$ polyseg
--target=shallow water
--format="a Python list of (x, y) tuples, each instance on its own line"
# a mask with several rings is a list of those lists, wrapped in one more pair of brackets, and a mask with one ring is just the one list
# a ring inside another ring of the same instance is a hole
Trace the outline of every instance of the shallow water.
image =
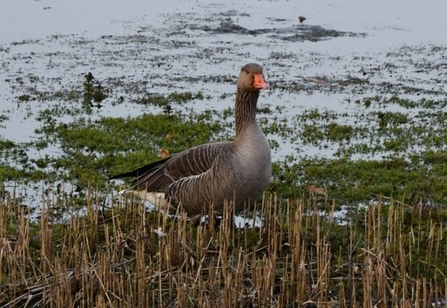
[[(87, 71), (92, 71), (99, 80), (122, 78), (137, 84), (149, 79), (148, 85), (141, 91), (166, 92), (176, 89), (188, 91), (202, 91), (214, 97), (222, 93), (234, 93), (233, 82), (220, 82), (224, 76), (234, 79), (241, 65), (252, 60), (264, 64), (267, 77), (273, 86), (271, 92), (263, 95), (260, 104), (286, 105), (291, 115), (301, 112), (303, 108), (325, 108), (349, 112), (352, 107), (343, 103), (346, 98), (355, 99), (382, 91), (381, 83), (401, 84), (406, 83), (422, 89), (438, 91), (439, 96), (445, 95), (445, 78), (447, 63), (445, 49), (447, 38), (444, 34), (447, 22), (442, 13), (447, 6), (446, 2), (436, 1), (429, 6), (422, 3), (393, 2), (339, 1), (335, 4), (328, 4), (324, 1), (308, 1), (297, 3), (286, 1), (248, 1), (231, 3), (211, 1), (177, 1), (169, 0), (155, 5), (145, 1), (133, 1), (131, 5), (116, 1), (83, 1), (60, 3), (56, 1), (6, 2), (0, 14), (0, 23), (11, 25), (0, 30), (0, 57), (2, 65), (0, 76), (2, 80), (0, 108), (10, 119), (2, 122), (1, 134), (5, 138), (20, 142), (33, 138), (33, 129), (41, 125), (35, 118), (36, 109), (60, 102), (48, 100), (27, 105), (18, 103), (17, 98), (28, 87), (47, 92), (67, 88), (80, 81)], [(112, 106), (107, 104), (97, 115), (114, 115), (139, 114), (142, 107), (126, 102), (122, 105)], [(321, 37), (309, 36), (297, 41), (287, 39), (314, 27), (342, 33), (339, 37)], [(354, 85), (340, 87), (336, 82), (353, 77), (367, 79), (370, 84), (365, 88)], [(195, 108), (225, 108), (232, 105), (232, 97), (222, 101), (196, 104)], [(328, 77), (336, 85), (332, 88), (306, 81), (305, 77)], [(308, 91), (287, 91), (291, 83), (302, 85)], [(132, 97), (132, 93), (120, 93), (119, 86), (113, 96)], [(244, 32), (230, 27), (224, 28), (229, 23), (250, 31)], [(308, 17), (302, 25), (296, 18), (301, 15)], [(284, 86), (286, 91), (275, 90)], [(60, 121), (73, 120), (67, 117)], [(218, 77), (210, 80), (209, 75)]]

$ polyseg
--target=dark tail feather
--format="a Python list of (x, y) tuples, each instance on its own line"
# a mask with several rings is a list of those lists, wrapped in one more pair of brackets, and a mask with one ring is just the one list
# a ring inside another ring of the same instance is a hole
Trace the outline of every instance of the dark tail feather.
[(167, 158), (151, 163), (139, 168), (129, 172), (116, 175), (113, 176), (108, 178), (108, 180), (123, 178), (128, 177), (132, 177), (137, 178), (149, 172), (154, 169), (160, 165), (165, 163), (165, 162), (171, 158), (172, 157), (167, 157)]

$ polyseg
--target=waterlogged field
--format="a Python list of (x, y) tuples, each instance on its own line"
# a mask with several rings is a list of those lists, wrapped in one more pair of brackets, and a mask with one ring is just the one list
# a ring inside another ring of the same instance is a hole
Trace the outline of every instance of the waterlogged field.
[[(147, 2), (131, 8), (118, 3), (103, 5), (101, 17), (94, 14), (96, 8), (36, 1), (31, 8), (12, 4), (0, 17), (1, 21), (16, 20), (13, 31), (1, 33), (0, 54), (0, 305), (36, 307), (71, 303), (75, 306), (151, 306), (306, 307), (408, 307), (445, 306), (445, 207), (447, 203), (446, 106), (447, 42), (441, 30), (444, 18), (415, 3), (404, 11), (385, 2), (373, 7), (344, 1), (335, 6), (318, 3), (258, 2), (228, 5), (211, 2), (170, 1), (147, 9)], [(107, 182), (107, 178), (158, 159), (162, 148), (174, 153), (201, 143), (233, 138), (235, 83), (241, 66), (249, 61), (262, 64), (271, 89), (260, 94), (258, 119), (273, 148), (273, 177), (265, 196), (234, 231), (223, 226), (218, 230), (189, 228), (182, 219), (161, 216), (136, 200), (116, 195), (125, 183)], [(42, 27), (26, 28), (25, 17)], [(257, 219), (256, 228), (243, 228), (250, 224)], [(297, 17), (301, 15), (307, 17), (301, 24)]]

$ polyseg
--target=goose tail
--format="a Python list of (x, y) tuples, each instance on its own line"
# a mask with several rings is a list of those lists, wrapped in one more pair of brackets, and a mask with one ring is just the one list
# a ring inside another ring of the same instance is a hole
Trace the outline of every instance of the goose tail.
[(129, 177), (139, 178), (151, 172), (161, 165), (166, 163), (171, 157), (168, 157), (161, 160), (154, 162), (153, 162), (142, 167), (136, 169), (132, 171), (120, 174), (115, 175), (108, 178), (108, 180), (119, 179)]

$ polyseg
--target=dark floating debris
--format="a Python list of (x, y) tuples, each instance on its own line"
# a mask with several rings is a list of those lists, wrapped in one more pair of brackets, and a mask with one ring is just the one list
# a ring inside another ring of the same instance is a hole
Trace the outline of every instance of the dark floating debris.
[[(299, 41), (317, 41), (326, 40), (335, 37), (340, 37), (349, 36), (353, 37), (358, 36), (365, 36), (365, 33), (357, 33), (340, 31), (332, 29), (326, 29), (317, 25), (306, 25), (302, 24), (289, 27), (279, 28), (248, 29), (236, 24), (231, 18), (226, 18), (220, 22), (220, 24), (216, 27), (206, 25), (204, 26), (192, 25), (188, 26), (193, 30), (200, 30), (213, 33), (214, 34), (225, 34), (252, 35), (254, 36), (262, 34), (270, 34), (270, 37), (292, 42)], [(306, 18), (300, 15), (299, 19), (301, 24)]]

